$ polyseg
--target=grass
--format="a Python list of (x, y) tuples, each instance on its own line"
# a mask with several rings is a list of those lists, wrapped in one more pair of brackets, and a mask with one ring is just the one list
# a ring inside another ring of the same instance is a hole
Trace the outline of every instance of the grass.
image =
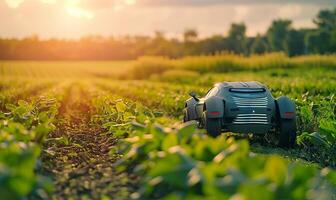
[(222, 73), (236, 71), (257, 71), (270, 69), (274, 69), (311, 68), (325, 68), (335, 70), (336, 68), (336, 56), (334, 55), (325, 56), (315, 55), (303, 56), (290, 58), (281, 53), (270, 53), (272, 54), (258, 55), (253, 55), (248, 57), (230, 54), (220, 54), (212, 56), (201, 56), (187, 57), (180, 59), (171, 59), (160, 57), (144, 57), (139, 59), (135, 64), (133, 68), (128, 75), (132, 78), (142, 79), (150, 77), (153, 74), (161, 74), (166, 71), (174, 69), (195, 71), (201, 73)]

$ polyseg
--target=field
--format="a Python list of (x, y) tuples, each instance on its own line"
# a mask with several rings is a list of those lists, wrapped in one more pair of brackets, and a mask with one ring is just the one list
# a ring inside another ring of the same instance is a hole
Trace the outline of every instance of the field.
[[(336, 199), (336, 56), (308, 56), (289, 58), (281, 54), (269, 54), (261, 56), (244, 57), (229, 55), (191, 57), (175, 60), (157, 57), (145, 57), (136, 61), (76, 62), (0, 61), (0, 194), (3, 199), (267, 199)], [(274, 97), (285, 95), (295, 100), (297, 108), (297, 143), (293, 149), (276, 147), (274, 138), (226, 133), (216, 138), (209, 137), (193, 123), (181, 123), (185, 100), (189, 98), (188, 93), (194, 91), (203, 96), (214, 83), (224, 81), (253, 81), (262, 82), (270, 88)]]

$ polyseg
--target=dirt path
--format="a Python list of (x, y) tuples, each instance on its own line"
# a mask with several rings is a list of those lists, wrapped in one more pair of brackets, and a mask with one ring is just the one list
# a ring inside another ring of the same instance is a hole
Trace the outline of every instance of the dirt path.
[(46, 144), (42, 159), (46, 171), (54, 178), (55, 192), (53, 198), (60, 199), (68, 199), (72, 197), (74, 199), (100, 199), (104, 197), (109, 197), (112, 199), (129, 199), (130, 194), (134, 191), (131, 182), (134, 178), (122, 173), (117, 173), (112, 164), (120, 157), (115, 154), (110, 155), (110, 149), (114, 146), (116, 141), (112, 136), (104, 134), (104, 130), (97, 124), (93, 124), (90, 120), (92, 115), (94, 114), (94, 110), (91, 104), (91, 96), (80, 85), (72, 84), (68, 90), (59, 110), (57, 129), (51, 136), (50, 141)]

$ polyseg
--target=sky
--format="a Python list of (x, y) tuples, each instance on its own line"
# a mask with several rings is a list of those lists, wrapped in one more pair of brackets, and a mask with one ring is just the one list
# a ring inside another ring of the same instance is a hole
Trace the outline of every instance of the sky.
[(200, 37), (205, 37), (216, 34), (226, 35), (232, 22), (238, 23), (243, 22), (247, 25), (247, 35), (252, 36), (266, 31), (272, 20), (277, 19), (292, 19), (294, 27), (313, 27), (312, 18), (317, 14), (320, 9), (331, 9), (336, 7), (336, 0), (0, 0), (0, 37), (17, 37), (21, 38), (35, 34), (42, 38), (77, 38), (88, 35), (118, 36), (127, 35), (152, 35), (156, 31), (161, 31), (168, 37), (180, 37), (186, 29), (196, 29), (199, 33)]

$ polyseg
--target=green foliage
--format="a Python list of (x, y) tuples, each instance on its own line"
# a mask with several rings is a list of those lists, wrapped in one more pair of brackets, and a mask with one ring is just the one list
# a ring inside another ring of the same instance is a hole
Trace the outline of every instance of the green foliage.
[[(99, 103), (99, 98), (95, 104), (102, 121), (117, 120), (121, 124), (128, 123), (127, 127), (109, 129), (119, 137), (118, 131), (123, 131), (122, 136), (127, 138), (119, 140), (117, 151), (123, 155), (118, 164), (120, 170), (132, 171), (141, 177), (140, 183), (139, 194), (135, 195), (145, 199), (159, 199), (163, 198), (170, 199), (227, 199), (231, 198), (260, 199), (295, 199), (316, 198), (315, 194), (320, 194), (328, 198), (333, 197), (336, 186), (334, 179), (335, 172), (326, 168), (321, 171), (316, 167), (312, 165), (307, 166), (302, 164), (290, 162), (276, 155), (264, 156), (250, 153), (249, 145), (246, 140), (236, 140), (232, 137), (223, 135), (217, 138), (212, 138), (206, 135), (203, 131), (196, 128), (196, 124), (192, 122), (182, 125), (164, 128), (157, 124), (153, 114), (147, 108), (133, 109), (134, 104), (127, 101), (115, 100), (110, 97)], [(141, 123), (134, 122), (139, 115), (147, 116)], [(327, 124), (322, 123), (326, 132), (334, 128)], [(134, 118), (129, 118), (128, 111), (132, 114)], [(109, 118), (114, 114), (115, 118)]]
[(191, 84), (195, 82), (199, 77), (200, 75), (197, 71), (183, 70), (176, 69), (178, 70), (168, 70), (163, 73), (160, 75), (155, 76), (151, 76), (151, 80), (161, 81), (172, 82), (183, 83), (187, 83)]
[(153, 59), (152, 57), (141, 57), (136, 63), (132, 69), (128, 73), (132, 78), (137, 79), (145, 79), (150, 77), (151, 75), (156, 74), (160, 74), (169, 69), (173, 68), (169, 59), (161, 57), (157, 57)]
[(236, 54), (243, 54), (243, 55), (247, 53), (246, 44), (246, 28), (245, 24), (241, 23), (243, 24), (231, 24), (230, 31), (229, 29), (229, 34), (228, 38), (227, 38), (230, 51)]
[[(179, 199), (207, 198), (205, 199), (238, 197), (249, 198), (254, 197), (258, 199), (301, 199), (309, 197), (311, 190), (323, 190), (324, 194), (333, 195), (333, 191), (336, 187), (332, 182), (326, 180), (322, 177), (334, 175), (328, 175), (335, 173), (330, 171), (326, 174), (322, 176), (317, 168), (310, 166), (305, 166), (298, 164), (289, 163), (282, 158), (277, 156), (260, 156), (249, 154), (249, 146), (247, 141), (236, 141), (232, 138), (228, 138), (224, 136), (215, 139), (207, 136), (197, 130), (195, 124), (190, 123), (176, 129), (162, 129), (150, 124), (143, 130), (133, 129), (130, 138), (124, 140), (120, 145), (124, 147), (125, 155), (122, 159), (121, 166), (131, 166), (135, 172), (143, 177), (141, 182), (140, 195), (145, 198), (161, 198), (174, 196)], [(322, 183), (328, 187), (314, 187), (310, 184), (317, 184)]]
[(288, 41), (288, 34), (291, 28), (291, 21), (289, 20), (285, 20), (279, 19), (281, 20), (276, 20), (272, 22), (272, 24), (269, 28), (267, 32), (267, 37), (272, 51), (278, 52), (283, 51), (283, 52), (287, 52), (288, 48), (287, 39)]
[[(313, 67), (318, 68), (336, 69), (335, 57), (334, 55), (324, 56), (317, 55), (297, 57), (291, 58), (282, 53), (269, 53), (271, 54), (259, 55), (253, 55), (248, 57), (231, 54), (220, 54), (212, 56), (201, 56), (187, 57), (180, 59), (171, 59), (159, 57), (150, 57), (140, 58), (136, 63), (133, 69), (126, 72), (124, 76), (133, 79), (147, 79), (154, 76), (158, 79), (164, 79), (168, 72), (174, 70), (189, 71), (193, 71), (204, 74), (207, 73), (218, 73), (238, 71), (255, 71), (296, 68), (301, 70)], [(294, 46), (290, 46), (290, 48), (297, 48)]]
[(36, 164), (39, 158), (41, 151), (41, 146), (45, 139), (46, 135), (54, 129), (53, 121), (55, 116), (57, 113), (58, 104), (55, 98), (41, 96), (30, 102), (19, 100), (17, 105), (11, 104), (6, 105), (8, 112), (0, 117), (0, 191), (3, 199), (21, 199), (29, 194), (35, 194), (39, 190), (43, 189), (45, 192), (49, 192), (53, 189), (49, 180), (35, 174)]
[(317, 17), (313, 20), (314, 22), (320, 29), (329, 31), (334, 30), (336, 29), (336, 9), (332, 9), (330, 10), (322, 10), (318, 13)]
[[(335, 107), (335, 102), (334, 93), (336, 92), (332, 72), (333, 70), (322, 68), (316, 68), (302, 71), (301, 69), (281, 69), (255, 73), (256, 72), (240, 72), (225, 74), (204, 74), (189, 82), (186, 78), (185, 82), (179, 80), (180, 73), (175, 74), (177, 78), (174, 79), (174, 72), (168, 80), (164, 80), (164, 76), (153, 78), (156, 82), (148, 81), (127, 81), (122, 84), (117, 81), (100, 81), (98, 85), (104, 90), (109, 90), (120, 95), (129, 100), (139, 102), (151, 108), (159, 111), (169, 116), (181, 118), (185, 100), (189, 98), (188, 93), (195, 90), (199, 95), (203, 95), (210, 88), (214, 82), (219, 82), (225, 80), (230, 81), (253, 80), (258, 80), (268, 85), (275, 97), (287, 95), (296, 100), (297, 109), (298, 142), (299, 146), (306, 152), (302, 155), (305, 159), (319, 163), (323, 166), (335, 167), (335, 159), (334, 146), (327, 145), (326, 148), (322, 147), (315, 142), (310, 141), (312, 137), (306, 135), (316, 132), (326, 139), (335, 133), (328, 133), (322, 132), (320, 128), (323, 123), (335, 121), (335, 117), (334, 113)], [(315, 58), (312, 57), (306, 62), (304, 58), (294, 58), (295, 62), (301, 62), (307, 64)], [(323, 65), (328, 65), (328, 62), (323, 62)], [(333, 130), (331, 127), (326, 130)], [(334, 62), (331, 58), (329, 62)], [(330, 144), (334, 140), (330, 140)], [(170, 124), (168, 119), (167, 124)]]
[[(247, 57), (225, 54), (213, 56), (188, 57), (176, 60), (149, 58), (147, 71), (140, 78), (149, 80), (129, 80), (89, 79), (86, 90), (95, 97), (92, 102), (80, 98), (76, 89), (66, 91), (78, 100), (67, 114), (73, 123), (69, 123), (67, 128), (81, 132), (83, 127), (75, 123), (82, 120), (76, 115), (80, 112), (87, 126), (94, 124), (99, 133), (103, 127), (102, 148), (93, 142), (85, 146), (85, 142), (97, 138), (90, 135), (82, 135), (75, 137), (67, 133), (60, 136), (57, 131), (53, 133), (54, 138), (47, 138), (48, 133), (54, 130), (54, 119), (59, 109), (61, 114), (64, 110), (63, 106), (59, 108), (59, 98), (54, 95), (28, 100), (27, 93), (20, 94), (20, 89), (15, 90), (19, 95), (9, 96), (10, 87), (20, 88), (22, 84), (27, 85), (32, 80), (26, 80), (16, 85), (10, 86), (12, 81), (0, 80), (2, 111), (0, 115), (0, 180), (0, 192), (7, 199), (22, 199), (32, 194), (38, 196), (42, 190), (50, 191), (50, 183), (37, 174), (42, 141), (68, 153), (69, 154), (58, 158), (59, 152), (52, 148), (44, 149), (49, 159), (56, 157), (66, 164), (79, 155), (78, 151), (86, 154), (89, 147), (96, 146), (90, 155), (94, 156), (101, 151), (107, 152), (104, 158), (112, 162), (107, 165), (113, 169), (115, 160), (121, 158), (116, 165), (125, 172), (137, 174), (140, 182), (135, 184), (141, 188), (132, 197), (155, 199), (159, 198), (176, 199), (299, 199), (335, 198), (336, 175), (334, 169), (336, 165), (336, 137), (335, 97), (336, 87), (334, 74), (335, 56), (309, 56), (290, 58), (282, 54), (269, 54), (262, 56)], [(256, 80), (267, 84), (275, 97), (286, 95), (295, 100), (297, 106), (298, 144), (294, 149), (281, 149), (262, 145), (251, 137), (251, 146), (246, 139), (235, 139), (228, 134), (215, 138), (209, 137), (193, 123), (181, 125), (180, 121), (185, 100), (191, 90), (202, 96), (215, 82), (226, 81), (248, 81)], [(278, 155), (262, 155), (268, 148)], [(253, 153), (256, 142), (263, 152)], [(92, 70), (88, 74), (101, 74), (105, 72)], [(155, 66), (163, 65), (158, 71), (151, 72)], [(28, 91), (36, 91), (35, 83)], [(87, 161), (93, 165), (99, 159)], [(65, 98), (65, 105), (72, 98)], [(87, 188), (88, 182), (80, 183)], [(80, 84), (84, 80), (81, 74)], [(36, 92), (32, 92), (32, 96), (36, 96)], [(114, 187), (109, 183), (109, 189)], [(140, 64), (137, 70), (141, 71)]]
[[(116, 98), (116, 97), (105, 94), (96, 98), (94, 101), (94, 105), (96, 106), (98, 115), (94, 116), (93, 119), (95, 123), (102, 123), (102, 126), (110, 132), (114, 134), (115, 137), (124, 137), (132, 127), (134, 120), (139, 121), (137, 122), (143, 123), (147, 122), (153, 119), (154, 113), (148, 109), (142, 106), (141, 104), (137, 103), (126, 102), (121, 99)], [(142, 128), (141, 124), (138, 128)]]
[(332, 37), (332, 33), (324, 30), (316, 30), (318, 31), (311, 32), (307, 34), (305, 40), (306, 40), (307, 48), (310, 53), (321, 53), (325, 54), (327, 53), (331, 53), (335, 51), (333, 48), (335, 44), (331, 43)]
[(253, 41), (251, 48), (251, 54), (265, 54), (268, 50), (269, 49), (268, 44), (265, 38), (264, 38), (259, 35), (257, 35), (255, 39)]
[(309, 53), (334, 53), (336, 49), (335, 33), (336, 29), (336, 9), (332, 9), (330, 10), (321, 10), (313, 21), (318, 27), (318, 29), (309, 32), (305, 35), (306, 45), (307, 49)]
[(306, 32), (305, 30), (290, 30), (288, 33), (288, 37), (287, 41), (288, 45), (288, 55), (291, 56), (296, 56), (304, 54), (306, 50), (305, 48), (306, 48), (305, 40), (304, 39)]

